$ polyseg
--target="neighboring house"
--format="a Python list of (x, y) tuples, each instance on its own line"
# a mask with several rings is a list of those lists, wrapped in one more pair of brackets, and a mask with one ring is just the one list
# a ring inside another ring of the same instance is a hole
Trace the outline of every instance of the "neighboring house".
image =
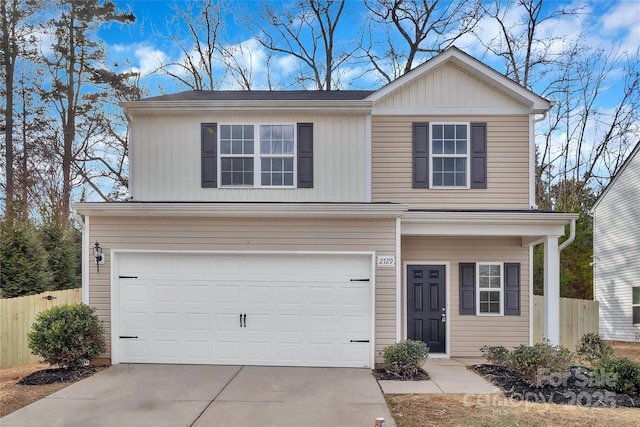
[(604, 339), (626, 341), (640, 341), (640, 143), (638, 143), (619, 170), (596, 201), (593, 207), (594, 291), (595, 298), (599, 303), (599, 333)]
[[(85, 203), (72, 206), (84, 217), (84, 301), (96, 307), (108, 333), (106, 356), (114, 363), (188, 363), (368, 367), (380, 362), (383, 348), (407, 337), (426, 341), (434, 357), (477, 356), (482, 345), (514, 346), (532, 341), (532, 245), (545, 242), (546, 336), (557, 344), (559, 319), (559, 238), (577, 215), (536, 211), (534, 123), (553, 105), (459, 50), (451, 48), (378, 91), (194, 91), (161, 96), (123, 104), (130, 124), (130, 201), (115, 203)], [(104, 251), (104, 264), (98, 267), (90, 253), (96, 241)]]

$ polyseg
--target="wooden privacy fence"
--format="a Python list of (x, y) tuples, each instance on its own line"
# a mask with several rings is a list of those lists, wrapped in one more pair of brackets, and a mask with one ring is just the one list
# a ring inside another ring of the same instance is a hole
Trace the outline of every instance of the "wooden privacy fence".
[(0, 368), (29, 363), (35, 363), (40, 361), (39, 357), (32, 355), (27, 345), (27, 333), (31, 330), (31, 326), (35, 320), (37, 314), (48, 309), (61, 305), (81, 302), (81, 288), (47, 292), (39, 294), (0, 300)]
[[(599, 305), (598, 301), (564, 298), (560, 298), (560, 344), (568, 349), (573, 351), (576, 344), (584, 334), (591, 332), (599, 333)], [(534, 324), (533, 339), (534, 343), (542, 342), (543, 338), (544, 324), (544, 296), (534, 295), (533, 306), (533, 326)]]

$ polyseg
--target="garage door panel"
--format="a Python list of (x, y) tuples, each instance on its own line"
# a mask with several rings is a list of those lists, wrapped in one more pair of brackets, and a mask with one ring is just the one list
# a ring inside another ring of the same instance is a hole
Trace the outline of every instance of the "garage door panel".
[[(120, 362), (164, 363), (204, 363), (301, 366), (368, 366), (371, 348), (369, 343), (350, 343), (351, 340), (369, 340), (371, 336), (371, 304), (372, 282), (351, 281), (370, 278), (371, 256), (325, 255), (231, 255), (159, 254), (124, 254), (118, 258), (119, 274), (135, 276), (139, 279), (120, 279), (118, 292), (119, 318), (118, 334), (140, 338), (120, 341)], [(246, 313), (246, 327), (240, 321), (240, 315)]]

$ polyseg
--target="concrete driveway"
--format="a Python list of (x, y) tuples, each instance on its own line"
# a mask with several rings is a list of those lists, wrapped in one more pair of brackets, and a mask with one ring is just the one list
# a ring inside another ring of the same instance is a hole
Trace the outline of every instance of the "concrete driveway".
[(285, 426), (373, 426), (376, 417), (385, 417), (386, 427), (395, 427), (380, 388), (368, 369), (213, 366), (207, 365), (116, 365), (64, 389), (1, 419), (1, 427), (34, 426), (97, 427), (110, 426), (152, 427)]

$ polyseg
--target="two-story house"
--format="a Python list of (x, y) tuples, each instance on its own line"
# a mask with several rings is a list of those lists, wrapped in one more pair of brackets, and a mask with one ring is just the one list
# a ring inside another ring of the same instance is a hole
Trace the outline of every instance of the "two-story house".
[[(558, 342), (559, 272), (558, 240), (576, 215), (538, 212), (534, 203), (534, 125), (553, 104), (453, 47), (378, 91), (197, 91), (160, 96), (123, 104), (130, 124), (130, 197), (128, 202), (75, 204), (74, 209), (84, 216), (84, 301), (96, 308), (108, 331), (106, 357), (113, 363), (180, 363), (374, 367), (383, 348), (405, 337), (428, 342), (432, 357), (477, 356), (482, 345), (514, 346), (532, 341), (532, 245), (545, 242), (546, 337)], [(96, 244), (104, 252), (98, 265), (91, 251)]]

